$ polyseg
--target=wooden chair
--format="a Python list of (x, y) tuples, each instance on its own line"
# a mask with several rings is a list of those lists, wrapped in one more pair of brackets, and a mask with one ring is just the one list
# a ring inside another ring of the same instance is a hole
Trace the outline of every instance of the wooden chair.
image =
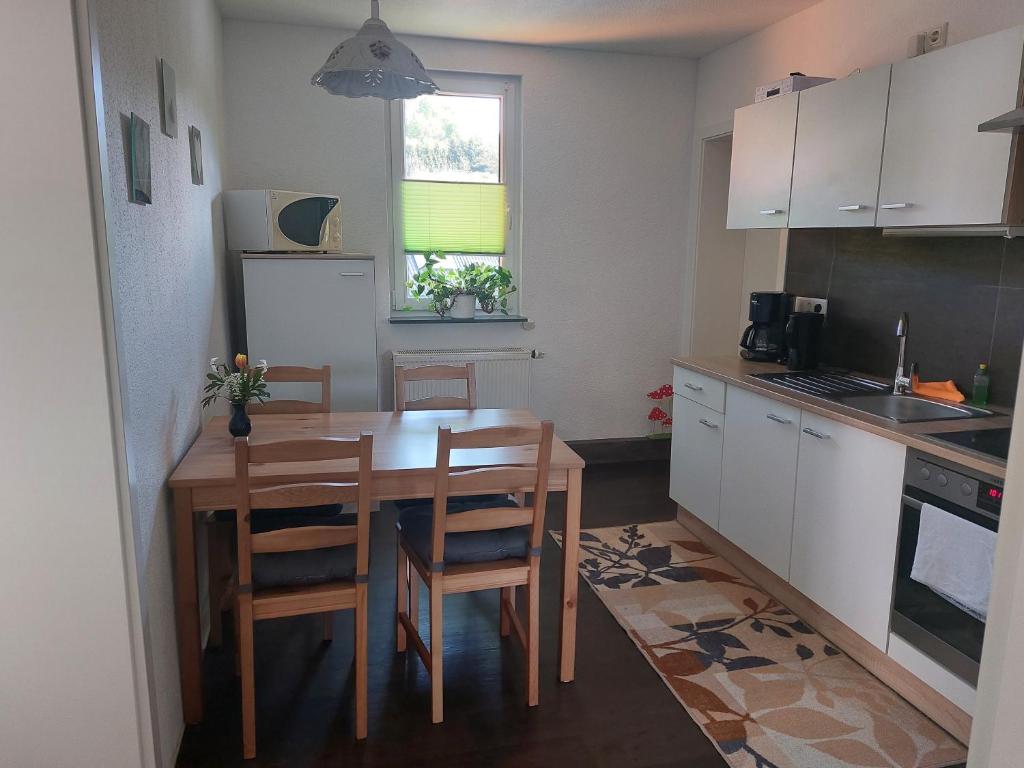
[[(239, 619), (243, 747), (244, 758), (255, 757), (255, 695), (253, 649), (253, 622), (273, 618), (355, 609), (355, 704), (356, 738), (365, 738), (367, 731), (367, 613), (372, 435), (364, 434), (358, 439), (323, 438), (251, 444), (248, 438), (235, 438), (238, 573), (237, 608)], [(357, 459), (356, 482), (296, 482), (283, 485), (254, 486), (253, 465), (293, 462), (328, 462)], [(357, 513), (301, 520), (303, 507), (351, 502), (357, 503)]]
[[(395, 366), (395, 410), (399, 412), (416, 410), (463, 409), (476, 409), (476, 387), (475, 364), (471, 362), (463, 365), (432, 365), (416, 367)], [(465, 381), (467, 395), (463, 397), (459, 396), (435, 396), (411, 400), (406, 399), (407, 382), (418, 381), (460, 381)]]
[[(439, 429), (433, 505), (403, 510), (399, 518), (397, 581), (397, 650), (402, 653), (410, 642), (431, 676), (433, 723), (443, 721), (443, 595), (500, 588), (500, 633), (506, 637), (513, 629), (527, 656), (527, 705), (539, 704), (539, 617), (540, 561), (554, 425), (549, 420), (535, 427), (491, 427), (460, 431), (445, 427)], [(536, 458), (532, 463), (451, 471), (451, 450), (536, 446)], [(500, 505), (461, 500), (471, 495), (498, 490), (523, 494), (533, 492), (532, 507), (510, 500)], [(418, 574), (429, 592), (430, 644), (427, 648), (418, 631)], [(527, 621), (525, 630), (515, 608), (516, 586), (527, 586)]]
[[(216, 647), (221, 646), (223, 634), (222, 614), (234, 605), (234, 573), (232, 565), (232, 530), (235, 516), (229, 511), (225, 513), (215, 513), (207, 537), (208, 571), (208, 591), (210, 603), (210, 645)], [(267, 382), (290, 382), (319, 383), (321, 387), (320, 402), (294, 400), (271, 400), (265, 403), (250, 403), (246, 409), (248, 414), (282, 414), (329, 413), (331, 408), (331, 367), (276, 366), (267, 369), (264, 377)], [(331, 627), (329, 618), (325, 618), (324, 630), (325, 639), (329, 639)]]
[(319, 402), (296, 400), (273, 399), (263, 403), (250, 403), (246, 409), (249, 414), (281, 414), (326, 413), (331, 412), (331, 366), (316, 368), (297, 366), (278, 366), (268, 368), (263, 379), (269, 383), (282, 382), (319, 383), (321, 387), (321, 397)]

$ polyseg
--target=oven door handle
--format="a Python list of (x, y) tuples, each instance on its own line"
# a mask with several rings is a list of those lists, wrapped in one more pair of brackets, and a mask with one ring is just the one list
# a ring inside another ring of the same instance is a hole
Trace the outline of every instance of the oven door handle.
[[(902, 503), (907, 506), (917, 510), (921, 510), (924, 502), (906, 494), (902, 495)], [(969, 510), (969, 514), (979, 516), (995, 522), (998, 524), (1000, 520), (1000, 516), (980, 509)], [(969, 518), (961, 514), (957, 516), (967, 520), (968, 522), (972, 522)], [(940, 506), (937, 507), (948, 514), (956, 514), (944, 509)]]

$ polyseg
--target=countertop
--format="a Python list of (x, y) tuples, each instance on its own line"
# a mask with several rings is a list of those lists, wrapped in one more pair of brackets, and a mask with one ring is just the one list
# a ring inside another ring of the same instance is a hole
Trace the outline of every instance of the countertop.
[(771, 363), (750, 362), (738, 356), (697, 358), (672, 358), (673, 364), (794, 406), (807, 411), (862, 429), (933, 455), (999, 478), (1005, 478), (1006, 465), (1004, 461), (964, 448), (930, 438), (929, 434), (945, 432), (1007, 427), (1011, 427), (1012, 413), (1007, 409), (988, 406), (988, 410), (997, 411), (995, 416), (969, 419), (922, 422), (910, 424), (898, 423), (861, 412), (826, 399), (796, 392), (761, 379), (753, 378), (751, 374), (785, 372), (785, 366)]

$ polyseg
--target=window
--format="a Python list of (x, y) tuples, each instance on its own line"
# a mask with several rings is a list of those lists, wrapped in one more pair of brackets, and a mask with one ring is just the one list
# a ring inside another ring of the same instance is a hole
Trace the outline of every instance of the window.
[[(507, 267), (512, 272), (515, 285), (520, 285), (520, 260), (518, 84), (514, 78), (477, 75), (432, 73), (441, 90), (435, 94), (391, 103), (392, 208), (394, 225), (393, 309), (426, 310), (426, 303), (413, 298), (405, 282), (421, 268), (428, 252), (443, 251), (442, 266), (457, 268), (473, 262)], [(518, 312), (519, 291), (511, 296), (510, 313)]]

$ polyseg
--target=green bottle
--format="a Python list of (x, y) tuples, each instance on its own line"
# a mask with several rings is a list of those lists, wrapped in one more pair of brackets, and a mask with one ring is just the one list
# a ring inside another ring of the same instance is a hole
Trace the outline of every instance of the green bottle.
[(973, 378), (972, 403), (976, 406), (986, 406), (989, 398), (989, 392), (990, 378), (987, 364), (981, 363)]

